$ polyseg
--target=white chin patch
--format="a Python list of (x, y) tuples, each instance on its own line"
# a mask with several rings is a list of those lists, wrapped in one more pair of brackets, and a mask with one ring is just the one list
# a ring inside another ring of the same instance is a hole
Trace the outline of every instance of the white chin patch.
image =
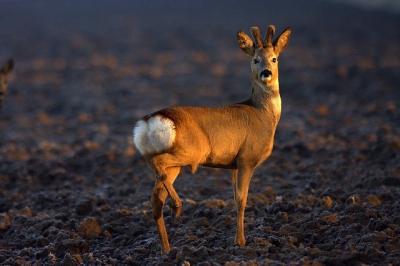
[(266, 76), (262, 76), (261, 79), (261, 80), (265, 82), (265, 81), (269, 81), (273, 78), (271, 76), (265, 77)]

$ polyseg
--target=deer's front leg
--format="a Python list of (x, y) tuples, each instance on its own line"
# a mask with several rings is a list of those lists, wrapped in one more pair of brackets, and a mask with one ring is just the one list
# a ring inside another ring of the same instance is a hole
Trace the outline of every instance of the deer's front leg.
[(161, 243), (162, 251), (163, 254), (169, 253), (170, 249), (168, 238), (168, 237), (165, 226), (163, 214), (163, 207), (166, 199), (168, 195), (168, 193), (164, 186), (158, 179), (153, 190), (151, 200), (153, 211), (153, 217), (156, 224)]
[(244, 165), (238, 167), (238, 172), (236, 186), (236, 192), (234, 192), (236, 204), (237, 212), (237, 227), (235, 239), (235, 244), (241, 247), (245, 246), (246, 242), (244, 231), (244, 213), (246, 205), (249, 187), (251, 178), (255, 168), (248, 167)]
[(234, 200), (236, 203), (237, 195), (237, 181), (238, 171), (237, 169), (233, 169), (232, 172), (231, 180), (232, 179), (233, 195)]

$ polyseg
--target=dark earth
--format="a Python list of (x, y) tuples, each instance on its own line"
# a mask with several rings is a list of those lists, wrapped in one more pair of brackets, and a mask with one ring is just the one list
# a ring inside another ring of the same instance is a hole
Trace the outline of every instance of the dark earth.
[[(10, 76), (8, 92), (0, 114), (0, 265), (400, 265), (400, 15), (390, 11), (371, 10), (319, 0), (290, 1), (286, 0), (260, 1), (72, 1), (0, 1), (0, 65), (13, 58), (16, 65)], [(172, 250), (168, 255), (161, 255), (161, 247), (153, 220), (150, 199), (155, 179), (153, 172), (135, 149), (132, 142), (132, 127), (140, 117), (164, 107), (179, 105), (217, 106), (246, 100), (251, 94), (248, 59), (238, 46), (235, 33), (240, 29), (248, 33), (251, 26), (259, 26), (263, 33), (269, 24), (274, 24), (280, 34), (288, 25), (292, 30), (291, 42), (280, 58), (280, 86), (283, 110), (271, 157), (256, 170), (251, 183), (245, 217), (247, 246), (242, 248), (232, 245), (237, 222), (229, 171), (201, 167), (194, 176), (186, 168), (174, 184), (183, 202), (182, 220), (173, 223), (170, 213), (170, 199), (164, 209)]]

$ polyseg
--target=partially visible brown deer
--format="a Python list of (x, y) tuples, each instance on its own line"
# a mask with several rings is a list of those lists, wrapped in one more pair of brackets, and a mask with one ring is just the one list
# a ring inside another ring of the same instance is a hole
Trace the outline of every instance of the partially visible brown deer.
[(166, 199), (169, 194), (174, 204), (173, 210), (176, 217), (180, 215), (182, 206), (181, 201), (174, 188), (173, 184), (183, 166), (188, 166), (193, 174), (199, 165), (209, 167), (231, 169), (234, 195), (237, 211), (237, 227), (235, 239), (235, 243), (241, 247), (245, 245), (244, 226), (244, 214), (250, 181), (256, 167), (262, 163), (272, 152), (275, 132), (281, 113), (281, 100), (279, 92), (278, 69), (278, 56), (286, 47), (289, 41), (291, 31), (288, 27), (273, 41), (275, 27), (271, 25), (268, 29), (265, 38), (261, 38), (258, 27), (252, 27), (251, 31), (255, 42), (243, 32), (239, 31), (237, 35), (239, 46), (250, 58), (250, 73), (252, 88), (251, 98), (243, 102), (216, 108), (192, 107), (176, 107), (160, 110), (144, 117), (136, 123), (133, 134), (134, 142), (137, 148), (154, 170), (156, 174), (156, 181), (151, 200), (154, 218), (162, 245), (162, 254), (170, 252), (170, 247), (163, 217), (163, 207)]
[(7, 90), (8, 78), (8, 73), (13, 69), (14, 65), (14, 64), (13, 60), (9, 60), (3, 67), (0, 72), (0, 109), (1, 111), (3, 101), (6, 95)]

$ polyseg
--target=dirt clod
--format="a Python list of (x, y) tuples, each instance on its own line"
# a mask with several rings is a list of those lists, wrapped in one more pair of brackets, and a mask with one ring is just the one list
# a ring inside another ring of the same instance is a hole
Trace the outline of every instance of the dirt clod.
[(88, 218), (86, 219), (80, 223), (78, 229), (82, 236), (87, 239), (91, 239), (99, 237), (102, 231), (96, 219), (94, 218)]

